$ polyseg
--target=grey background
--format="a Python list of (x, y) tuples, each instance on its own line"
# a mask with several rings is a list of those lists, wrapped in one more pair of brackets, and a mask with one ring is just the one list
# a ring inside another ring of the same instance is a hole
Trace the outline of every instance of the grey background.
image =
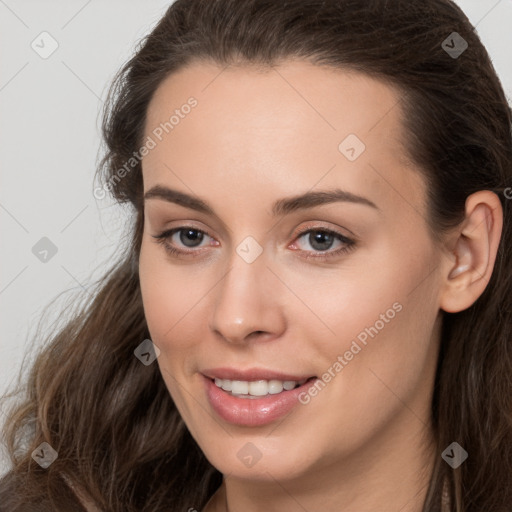
[[(99, 201), (93, 197), (93, 177), (100, 154), (100, 136), (101, 106), (114, 74), (133, 52), (136, 42), (151, 30), (171, 2), (167, 0), (0, 0), (0, 98), (1, 120), (0, 126), (1, 156), (0, 220), (1, 237), (0, 306), (2, 325), (0, 344), (0, 396), (15, 383), (25, 355), (30, 348), (32, 353), (25, 361), (27, 368), (39, 343), (33, 337), (44, 308), (62, 292), (86, 290), (91, 280), (101, 276), (110, 261), (122, 248), (122, 240), (128, 225), (127, 212), (107, 199)], [(512, 45), (512, 0), (458, 0), (486, 45), (510, 101), (512, 97), (512, 64), (510, 56)], [(58, 250), (47, 262), (41, 262), (31, 250), (44, 237), (49, 238)], [(50, 332), (67, 292), (48, 313), (42, 332)], [(45, 30), (58, 44), (57, 50), (45, 60), (30, 46), (38, 44), (41, 52), (51, 48), (51, 39), (38, 37)], [(5, 456), (0, 452), (0, 475), (7, 470)], [(0, 430), (5, 412), (0, 409)]]

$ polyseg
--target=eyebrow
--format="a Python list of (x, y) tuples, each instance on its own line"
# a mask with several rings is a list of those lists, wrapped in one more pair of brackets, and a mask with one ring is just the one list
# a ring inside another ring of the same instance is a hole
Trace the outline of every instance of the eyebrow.
[[(309, 192), (299, 195), (280, 199), (275, 202), (272, 207), (272, 216), (282, 216), (298, 210), (312, 208), (318, 206), (340, 202), (346, 202), (364, 205), (375, 209), (381, 211), (379, 207), (367, 198), (339, 189)], [(206, 214), (215, 215), (213, 208), (200, 198), (160, 185), (156, 185), (145, 193), (144, 200), (153, 199), (161, 199)]]

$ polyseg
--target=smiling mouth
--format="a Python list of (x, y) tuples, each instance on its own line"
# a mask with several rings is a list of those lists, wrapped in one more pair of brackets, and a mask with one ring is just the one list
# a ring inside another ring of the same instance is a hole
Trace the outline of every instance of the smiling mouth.
[(316, 378), (314, 375), (313, 377), (297, 381), (289, 380), (284, 381), (275, 379), (268, 380), (262, 379), (249, 381), (213, 378), (209, 378), (216, 386), (232, 396), (239, 398), (257, 399), (273, 395), (278, 395), (284, 392), (293, 390)]

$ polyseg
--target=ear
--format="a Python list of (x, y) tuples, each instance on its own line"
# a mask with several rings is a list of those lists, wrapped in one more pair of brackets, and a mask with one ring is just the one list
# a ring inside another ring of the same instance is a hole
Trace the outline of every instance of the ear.
[(444, 284), (441, 289), (440, 308), (448, 313), (455, 313), (469, 308), (483, 292), (489, 281), (493, 270), (502, 230), (503, 222), (503, 211), (499, 197), (491, 191), (483, 190), (470, 195), (467, 199), (465, 206), (465, 218), (450, 241), (450, 249), (443, 263), (443, 274)]

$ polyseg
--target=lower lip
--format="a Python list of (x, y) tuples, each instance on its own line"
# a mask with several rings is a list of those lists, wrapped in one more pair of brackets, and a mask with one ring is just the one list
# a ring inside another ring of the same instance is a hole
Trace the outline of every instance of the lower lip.
[(258, 426), (265, 425), (282, 417), (288, 413), (299, 403), (298, 396), (313, 384), (314, 378), (307, 381), (302, 385), (296, 388), (276, 394), (270, 394), (260, 398), (242, 398), (236, 397), (218, 387), (211, 379), (203, 376), (205, 381), (206, 393), (211, 406), (214, 410), (221, 418), (230, 423), (242, 426)]

